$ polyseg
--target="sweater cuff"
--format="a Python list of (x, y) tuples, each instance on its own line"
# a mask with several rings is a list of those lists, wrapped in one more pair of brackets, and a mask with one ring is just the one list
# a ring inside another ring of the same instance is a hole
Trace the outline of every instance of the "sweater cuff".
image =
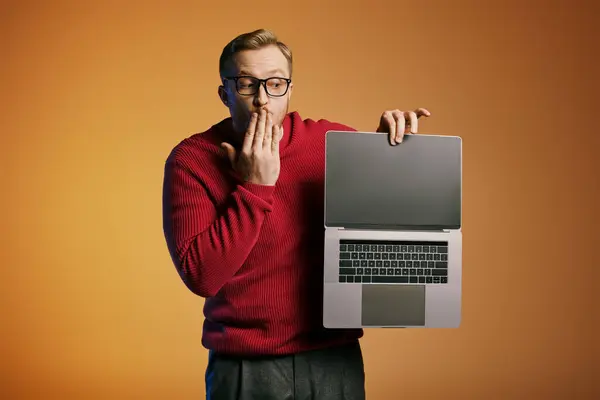
[(248, 182), (244, 182), (239, 185), (242, 191), (244, 191), (254, 197), (257, 197), (260, 202), (267, 211), (270, 211), (272, 209), (273, 197), (275, 186), (263, 185), (256, 184)]

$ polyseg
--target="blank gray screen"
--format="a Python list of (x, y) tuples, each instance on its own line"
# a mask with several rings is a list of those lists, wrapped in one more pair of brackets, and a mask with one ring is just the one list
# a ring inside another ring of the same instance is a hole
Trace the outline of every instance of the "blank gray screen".
[(325, 201), (327, 226), (374, 226), (459, 228), (461, 218), (461, 138), (452, 136), (405, 135), (403, 142), (395, 146), (390, 145), (386, 134), (374, 134), (350, 132), (329, 132), (327, 136), (326, 159), (326, 186)]

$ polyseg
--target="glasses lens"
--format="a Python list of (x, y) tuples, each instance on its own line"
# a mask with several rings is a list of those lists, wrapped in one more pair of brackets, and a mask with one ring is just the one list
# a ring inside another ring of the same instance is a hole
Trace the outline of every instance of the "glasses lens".
[(255, 93), (258, 87), (259, 83), (257, 79), (250, 77), (240, 77), (237, 81), (237, 88), (239, 93), (243, 95), (251, 95)]
[(286, 80), (278, 78), (270, 78), (266, 83), (267, 92), (271, 95), (274, 96), (280, 96), (284, 94), (286, 92), (288, 84)]

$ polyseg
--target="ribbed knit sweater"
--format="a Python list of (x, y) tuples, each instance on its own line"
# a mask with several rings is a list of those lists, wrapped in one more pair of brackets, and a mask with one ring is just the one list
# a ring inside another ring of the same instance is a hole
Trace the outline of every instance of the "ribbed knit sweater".
[(325, 132), (329, 130), (355, 130), (344, 125), (323, 120), (302, 119), (296, 111), (284, 118), (284, 135), (280, 144), (281, 171), (275, 186), (263, 186), (242, 181), (235, 175), (225, 152), (219, 145), (231, 135), (229, 117), (204, 132), (195, 134), (181, 141), (173, 150), (166, 161), (163, 200), (164, 231), (171, 257), (183, 281), (191, 291), (205, 299), (202, 343), (204, 347), (221, 353), (258, 355), (289, 354), (354, 341), (362, 336), (363, 330), (333, 330), (322, 328), (323, 281)]

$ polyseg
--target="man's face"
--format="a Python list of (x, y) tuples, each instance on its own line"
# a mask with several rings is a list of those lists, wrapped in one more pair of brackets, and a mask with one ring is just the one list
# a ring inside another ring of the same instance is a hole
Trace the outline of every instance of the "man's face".
[[(230, 112), (232, 118), (234, 130), (239, 133), (246, 132), (250, 117), (253, 112), (258, 112), (262, 109), (272, 113), (274, 125), (281, 125), (288, 111), (292, 90), (292, 82), (284, 96), (279, 97), (273, 96), (281, 93), (287, 82), (274, 80), (267, 83), (267, 88), (271, 95), (266, 91), (264, 84), (257, 84), (250, 79), (240, 78), (237, 87), (235, 80), (226, 80), (223, 86), (219, 87), (219, 96)], [(290, 78), (289, 65), (287, 60), (277, 46), (273, 45), (256, 50), (249, 50), (238, 53), (234, 56), (229, 76), (247, 76), (262, 79), (273, 78)], [(258, 88), (255, 94), (248, 94), (253, 92)]]

